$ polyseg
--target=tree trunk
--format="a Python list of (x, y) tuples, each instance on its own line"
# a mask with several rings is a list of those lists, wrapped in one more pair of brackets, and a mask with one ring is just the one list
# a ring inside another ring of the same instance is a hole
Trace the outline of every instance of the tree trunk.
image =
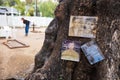
[[(120, 4), (119, 0), (60, 0), (60, 2), (55, 11), (55, 17), (46, 30), (45, 34), (45, 38), (44, 43), (42, 48), (35, 57), (35, 66), (33, 72), (26, 77), (26, 80), (120, 80), (120, 32)], [(81, 57), (80, 62), (78, 63), (75, 62), (62, 60), (60, 59), (61, 55), (60, 50), (62, 45), (62, 40), (67, 39), (81, 41), (81, 44), (83, 44), (91, 40), (91, 39), (80, 38), (76, 37), (69, 37), (68, 34), (69, 25), (70, 17), (71, 15), (78, 16), (98, 16), (98, 19), (97, 38), (95, 39), (103, 53), (104, 57), (105, 55), (105, 60), (102, 61), (102, 62), (92, 65), (89, 64), (86, 58), (82, 52), (82, 50), (80, 55)]]

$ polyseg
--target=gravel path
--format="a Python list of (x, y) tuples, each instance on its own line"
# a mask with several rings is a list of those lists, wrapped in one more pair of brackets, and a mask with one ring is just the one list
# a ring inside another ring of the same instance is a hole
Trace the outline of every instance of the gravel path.
[(1, 44), (7, 40), (4, 38), (0, 38), (0, 80), (3, 79), (14, 77), (16, 78), (23, 77), (32, 70), (32, 69), (34, 65), (34, 57), (36, 53), (40, 50), (43, 44), (44, 38), (45, 33), (44, 35), (45, 28), (40, 28), (42, 29), (39, 29), (41, 33), (35, 33), (31, 32), (33, 30), (30, 30), (29, 36), (28, 34), (27, 38), (25, 35), (24, 37), (24, 29), (17, 29), (16, 34), (16, 39), (24, 43), (29, 45), (31, 47), (21, 48), (11, 49), (6, 46), (7, 45)]

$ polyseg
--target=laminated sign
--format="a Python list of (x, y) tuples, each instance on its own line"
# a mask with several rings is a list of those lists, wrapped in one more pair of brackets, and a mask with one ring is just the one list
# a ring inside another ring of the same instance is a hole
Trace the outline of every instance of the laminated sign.
[(96, 38), (96, 31), (97, 25), (98, 17), (84, 16), (71, 16), (70, 18), (69, 31), (68, 36), (79, 37), (92, 38)]
[(80, 51), (80, 43), (81, 42), (77, 41), (66, 40), (62, 42), (61, 56), (61, 59), (66, 60), (74, 61), (79, 62), (80, 55), (79, 57)]
[(96, 63), (99, 62), (104, 59), (104, 57), (99, 47), (98, 46), (94, 41), (91, 41), (81, 46), (82, 50), (87, 58), (89, 62), (91, 65)]

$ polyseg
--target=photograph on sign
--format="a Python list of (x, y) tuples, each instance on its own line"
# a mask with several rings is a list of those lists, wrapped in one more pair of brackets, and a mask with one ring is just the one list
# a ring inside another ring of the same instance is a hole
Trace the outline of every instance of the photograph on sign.
[(104, 60), (104, 57), (100, 49), (97, 44), (93, 41), (91, 41), (81, 46), (81, 48), (88, 60), (90, 64), (94, 64), (103, 60)]
[(78, 41), (65, 40), (62, 42), (61, 55), (61, 59), (66, 60), (74, 61), (79, 62), (80, 56), (80, 42)]
[(96, 31), (97, 25), (98, 17), (84, 16), (71, 16), (70, 19), (69, 29), (68, 36), (79, 37), (91, 38), (95, 38), (96, 36)]

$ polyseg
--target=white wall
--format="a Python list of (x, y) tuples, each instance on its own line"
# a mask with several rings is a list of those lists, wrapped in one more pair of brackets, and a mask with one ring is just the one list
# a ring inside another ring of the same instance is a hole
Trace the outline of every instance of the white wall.
[(2, 15), (4, 16), (0, 16), (0, 26), (7, 26), (7, 24), (8, 20), (6, 15)]
[[(53, 19), (54, 18), (42, 17), (35, 17), (21, 16), (13, 16), (15, 17), (10, 16), (0, 15), (0, 26), (7, 26), (5, 25), (9, 26), (22, 27), (26, 26), (24, 25), (21, 19), (22, 17), (30, 21), (32, 23), (30, 25), (34, 24), (33, 23), (37, 26), (34, 27), (48, 26), (49, 24)], [(32, 27), (31, 25), (30, 27)]]

